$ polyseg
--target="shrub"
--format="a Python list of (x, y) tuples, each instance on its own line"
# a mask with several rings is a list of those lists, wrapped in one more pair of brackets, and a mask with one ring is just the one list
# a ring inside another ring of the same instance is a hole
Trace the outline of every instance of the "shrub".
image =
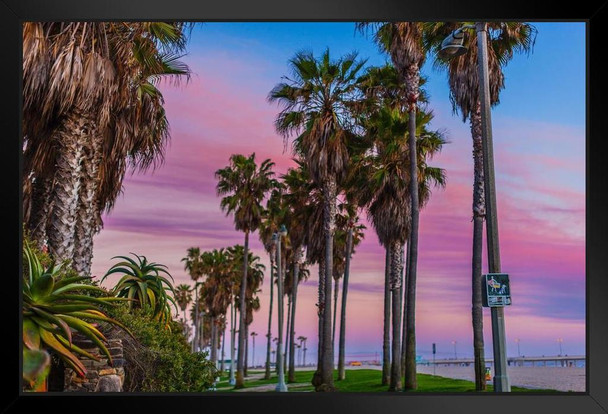
[(22, 376), (24, 381), (24, 387), (26, 391), (46, 391), (45, 383), (49, 373), (51, 364), (51, 357), (45, 350), (35, 350), (23, 349), (23, 372)]
[(123, 304), (111, 309), (112, 317), (124, 324), (132, 332), (134, 339), (122, 333), (117, 333), (123, 341), (123, 351), (125, 360), (125, 381), (123, 386), (125, 392), (200, 392), (209, 389), (213, 384), (217, 371), (213, 363), (207, 359), (207, 353), (200, 352), (192, 353), (189, 345), (178, 322), (169, 321), (170, 329), (164, 329), (165, 323), (154, 318), (151, 310), (141, 309), (130, 309)]

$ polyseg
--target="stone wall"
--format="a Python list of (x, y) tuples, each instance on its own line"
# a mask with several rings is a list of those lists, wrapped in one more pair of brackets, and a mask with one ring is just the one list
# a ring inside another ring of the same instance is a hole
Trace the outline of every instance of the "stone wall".
[(123, 386), (125, 373), (124, 368), (125, 361), (123, 355), (123, 347), (121, 339), (113, 338), (112, 330), (105, 335), (108, 340), (106, 345), (112, 358), (112, 365), (110, 365), (106, 356), (87, 338), (79, 335), (74, 335), (73, 340), (74, 344), (93, 355), (98, 357), (100, 361), (95, 361), (84, 357), (80, 359), (87, 371), (84, 378), (80, 377), (70, 368), (66, 369), (64, 392), (121, 392)]

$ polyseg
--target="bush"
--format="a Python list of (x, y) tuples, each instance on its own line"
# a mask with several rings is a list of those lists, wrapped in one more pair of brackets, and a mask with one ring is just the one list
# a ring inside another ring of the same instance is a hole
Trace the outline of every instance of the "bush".
[(121, 332), (117, 332), (117, 336), (123, 341), (125, 364), (125, 381), (123, 387), (125, 392), (198, 392), (205, 391), (212, 386), (215, 378), (218, 374), (214, 364), (207, 359), (207, 353), (200, 352), (192, 353), (190, 346), (182, 332), (179, 322), (171, 321), (171, 329), (165, 329), (165, 323), (154, 319), (150, 311), (139, 309), (130, 309), (126, 306), (121, 304), (111, 310), (112, 317), (125, 325), (131, 332), (135, 339)]

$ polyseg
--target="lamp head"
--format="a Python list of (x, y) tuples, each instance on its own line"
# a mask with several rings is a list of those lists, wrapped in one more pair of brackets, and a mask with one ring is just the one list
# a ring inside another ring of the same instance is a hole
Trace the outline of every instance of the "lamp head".
[(448, 36), (444, 39), (441, 45), (441, 48), (439, 52), (439, 56), (444, 59), (448, 59), (462, 55), (467, 52), (468, 48), (463, 45), (464, 41), (464, 33), (462, 29), (457, 29), (459, 30), (454, 31)]
[(287, 235), (287, 230), (285, 225), (283, 224), (281, 224), (279, 231), (280, 235), (284, 237)]

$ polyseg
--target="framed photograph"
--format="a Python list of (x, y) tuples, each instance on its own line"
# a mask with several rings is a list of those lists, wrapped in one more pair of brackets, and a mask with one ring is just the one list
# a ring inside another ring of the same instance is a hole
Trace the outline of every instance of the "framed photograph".
[(7, 334), (6, 377), (16, 380), (2, 394), (2, 412), (149, 410), (153, 412), (212, 410), (271, 412), (385, 412), (608, 413), (608, 325), (605, 321), (608, 286), (602, 267), (608, 232), (603, 137), (606, 131), (605, 76), (600, 61), (608, 11), (599, 0), (563, 10), (541, 1), (492, 4), (491, 8), (473, 4), (353, 1), (348, 4), (315, 0), (301, 4), (235, 1), (214, 3), (142, 1), (81, 3), (70, 0), (1, 0), (0, 5), (5, 52), (2, 124), (7, 141), (5, 213), (10, 262), (20, 277), (9, 277), (3, 302)]

